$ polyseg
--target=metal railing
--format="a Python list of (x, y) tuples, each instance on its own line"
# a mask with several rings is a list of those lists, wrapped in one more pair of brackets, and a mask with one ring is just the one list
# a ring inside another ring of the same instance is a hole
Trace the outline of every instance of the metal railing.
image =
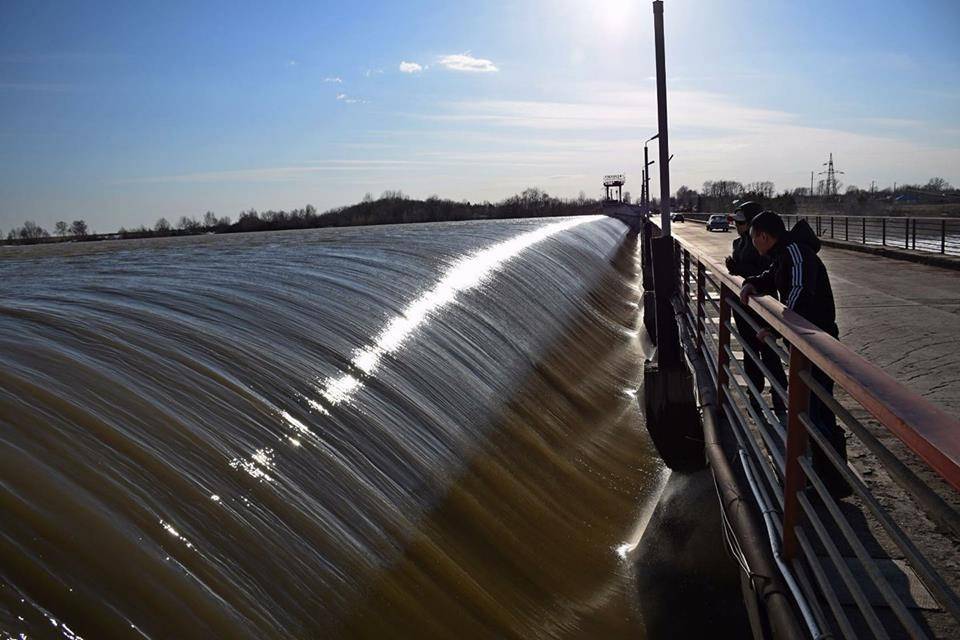
[(839, 216), (827, 215), (788, 215), (784, 217), (788, 228), (800, 218), (805, 218), (820, 237), (867, 245), (885, 246), (898, 249), (922, 251), (947, 255), (960, 256), (960, 218)]
[[(854, 216), (791, 214), (782, 216), (788, 229), (801, 219), (806, 219), (819, 237), (864, 245), (881, 246), (895, 249), (931, 253), (952, 256), (960, 256), (960, 218), (928, 217)], [(705, 222), (710, 214), (688, 213), (683, 216), (692, 221)]]
[[(728, 274), (684, 239), (674, 239), (678, 274), (678, 318), (689, 349), (696, 351), (706, 364), (716, 396), (716, 411), (733, 433), (738, 451), (734, 464), (741, 465), (770, 532), (771, 546), (813, 637), (927, 637), (932, 633), (926, 619), (913, 613), (869, 549), (879, 548), (903, 558), (941, 608), (937, 624), (946, 624), (954, 634), (960, 627), (960, 602), (955, 591), (959, 577), (954, 573), (944, 577), (920, 549), (922, 541), (911, 535), (832, 445), (810, 407), (813, 400), (833, 412), (863, 455), (867, 455), (941, 528), (960, 538), (960, 514), (881, 441), (879, 435), (893, 434), (948, 486), (940, 487), (941, 493), (960, 492), (960, 422), (891, 378), (887, 374), (770, 297), (750, 298), (746, 307), (738, 300), (742, 279)], [(853, 492), (849, 499), (834, 499), (824, 474), (837, 473)], [(765, 325), (780, 334), (786, 349), (770, 336), (761, 346), (752, 334)], [(777, 409), (761, 392), (757, 370), (777, 401)], [(834, 384), (851, 402), (853, 410), (838, 401), (829, 388)], [(774, 370), (785, 366), (786, 386)], [(861, 421), (854, 411), (870, 415)], [(812, 448), (819, 448), (819, 456), (811, 456)]]

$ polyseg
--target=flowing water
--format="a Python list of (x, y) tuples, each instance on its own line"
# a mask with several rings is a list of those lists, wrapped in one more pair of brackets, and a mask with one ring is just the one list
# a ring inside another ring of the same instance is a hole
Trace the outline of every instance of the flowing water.
[(637, 637), (642, 630), (631, 581), (629, 548), (665, 476), (643, 430), (636, 397), (644, 346), (639, 326), (637, 246), (620, 221), (591, 217), (390, 226), (7, 248), (0, 254), (0, 637), (61, 638), (518, 638)]

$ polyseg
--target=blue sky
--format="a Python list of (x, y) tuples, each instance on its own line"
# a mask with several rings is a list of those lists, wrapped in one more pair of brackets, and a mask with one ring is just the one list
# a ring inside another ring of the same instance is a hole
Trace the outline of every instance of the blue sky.
[[(234, 217), (244, 208), (289, 208), (311, 203), (322, 210), (395, 188), (414, 196), (497, 200), (532, 185), (557, 195), (598, 194), (602, 173), (624, 172), (637, 192), (643, 140), (656, 131), (651, 2), (546, 0), (471, 3), (423, 2), (128, 3), (4, 1), (0, 6), (0, 231), (31, 218), (50, 228), (56, 220), (84, 218), (99, 232), (212, 211)], [(960, 184), (960, 3), (944, 0), (905, 2), (826, 1), (665, 0), (670, 85), (672, 184), (698, 187), (707, 179), (773, 180), (778, 189), (802, 186), (832, 151), (847, 184), (923, 182), (935, 175)]]

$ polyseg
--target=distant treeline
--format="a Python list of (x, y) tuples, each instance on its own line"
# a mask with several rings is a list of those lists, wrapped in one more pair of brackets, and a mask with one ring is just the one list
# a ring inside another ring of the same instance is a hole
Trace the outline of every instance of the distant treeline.
[[(319, 213), (312, 205), (288, 211), (242, 211), (236, 221), (208, 211), (198, 219), (184, 215), (174, 224), (161, 216), (152, 227), (122, 228), (113, 233), (93, 233), (84, 220), (58, 221), (52, 234), (31, 220), (7, 232), (5, 244), (161, 237), (168, 236), (385, 224), (579, 215), (598, 212), (601, 201), (589, 198), (581, 191), (578, 198), (568, 199), (554, 197), (537, 188), (530, 188), (496, 203), (445, 200), (433, 195), (425, 200), (410, 199), (400, 191), (384, 191), (378, 199), (368, 194), (359, 203)], [(822, 210), (850, 215), (907, 215), (898, 205), (948, 204), (960, 202), (960, 192), (942, 178), (933, 178), (924, 185), (900, 185), (897, 189), (864, 190), (854, 186), (845, 187), (842, 194), (811, 194), (807, 187), (776, 193), (773, 181), (763, 181), (748, 183), (724, 179), (706, 181), (700, 191), (681, 185), (672, 201), (673, 210), (693, 212), (728, 211), (735, 200), (755, 200), (768, 209), (784, 214), (796, 214), (800, 204), (805, 212)], [(624, 201), (630, 203), (630, 192), (624, 192)], [(657, 209), (659, 203), (654, 199), (652, 206)]]
[(734, 201), (752, 200), (761, 203), (766, 209), (785, 214), (797, 213), (798, 207), (830, 209), (850, 215), (882, 215), (893, 212), (895, 205), (942, 204), (960, 203), (960, 192), (943, 178), (933, 177), (924, 185), (901, 184), (894, 188), (874, 189), (862, 189), (853, 185), (845, 186), (837, 181), (834, 193), (825, 193), (824, 180), (814, 186), (813, 192), (807, 186), (777, 193), (773, 182), (763, 181), (744, 183), (735, 180), (721, 179), (704, 182), (700, 192), (683, 185), (677, 190), (673, 207), (683, 211), (711, 212), (728, 210)]
[(410, 199), (400, 191), (386, 191), (377, 199), (368, 193), (361, 202), (320, 213), (311, 204), (299, 209), (258, 211), (254, 209), (241, 212), (235, 222), (208, 211), (199, 219), (183, 215), (175, 225), (160, 217), (152, 227), (122, 228), (115, 233), (97, 234), (89, 232), (84, 221), (76, 221), (71, 225), (57, 222), (56, 235), (52, 235), (34, 222), (29, 221), (7, 233), (7, 244), (24, 244), (65, 241), (144, 238), (211, 233), (228, 233), (386, 224), (582, 215), (598, 212), (600, 201), (586, 198), (582, 191), (576, 199), (556, 198), (537, 188), (530, 188), (496, 203), (485, 202), (476, 204), (465, 201), (454, 201), (432, 196), (424, 200)]

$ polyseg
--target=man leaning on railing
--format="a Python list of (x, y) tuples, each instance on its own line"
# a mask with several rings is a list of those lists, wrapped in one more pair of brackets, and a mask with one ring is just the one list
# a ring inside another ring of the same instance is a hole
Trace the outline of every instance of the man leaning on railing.
[[(820, 242), (805, 221), (800, 222), (788, 233), (780, 216), (770, 211), (764, 211), (753, 218), (749, 231), (753, 245), (761, 256), (769, 256), (773, 263), (763, 273), (746, 278), (740, 294), (741, 301), (746, 305), (750, 296), (778, 294), (783, 304), (834, 338), (838, 338), (839, 332), (835, 318), (835, 306), (829, 277), (825, 266), (816, 254), (820, 247)], [(842, 459), (846, 461), (846, 445), (844, 436), (834, 414), (815, 394), (811, 392), (808, 412), (811, 420), (825, 436)], [(814, 468), (832, 494), (837, 498), (849, 496), (852, 491), (843, 478), (817, 446), (812, 443)], [(827, 392), (832, 394), (834, 381), (817, 367), (812, 367), (812, 376)], [(773, 335), (772, 330), (764, 328), (757, 332), (757, 338), (762, 344), (768, 336)]]
[[(773, 260), (768, 256), (762, 256), (754, 246), (749, 234), (750, 224), (755, 216), (763, 211), (763, 207), (758, 203), (749, 201), (737, 205), (733, 214), (733, 218), (738, 236), (733, 242), (731, 255), (726, 258), (725, 265), (730, 275), (737, 275), (745, 278), (759, 275), (771, 266)], [(769, 346), (757, 339), (757, 333), (746, 319), (736, 313), (734, 318), (738, 332), (742, 338), (759, 356), (762, 363), (781, 386), (787, 388), (787, 381), (780, 358)], [(743, 362), (745, 374), (761, 393), (765, 386), (765, 376), (759, 365), (753, 358), (745, 356)], [(771, 383), (770, 392), (775, 414), (782, 418), (787, 413), (783, 401)], [(764, 325), (762, 319), (755, 313), (746, 309), (756, 324)], [(763, 415), (759, 406), (759, 401), (751, 396), (750, 400), (759, 415)]]

